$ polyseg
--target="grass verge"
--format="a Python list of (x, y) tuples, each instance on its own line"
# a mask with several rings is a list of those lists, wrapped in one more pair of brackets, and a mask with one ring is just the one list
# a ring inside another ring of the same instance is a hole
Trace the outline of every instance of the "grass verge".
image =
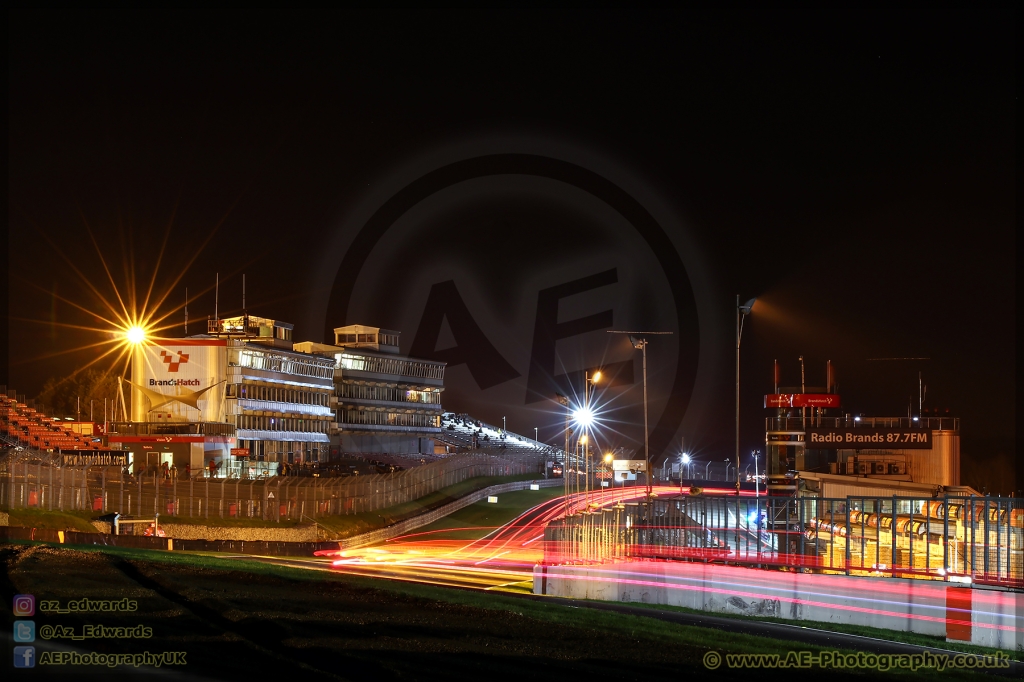
[(527, 490), (504, 493), (498, 496), (498, 503), (479, 502), (464, 508), (429, 525), (416, 530), (411, 534), (422, 535), (425, 539), (436, 540), (475, 540), (485, 536), (497, 528), (513, 520), (526, 511), (539, 504), (561, 496), (564, 492), (562, 487), (541, 488), (537, 491)]
[(33, 528), (56, 530), (72, 530), (96, 533), (97, 529), (89, 522), (100, 515), (89, 512), (73, 511), (51, 511), (35, 509), (13, 509), (6, 510), (9, 516), (9, 525)]
[(412, 501), (372, 512), (318, 518), (317, 523), (328, 531), (334, 539), (341, 539), (383, 528), (447, 504), (478, 490), (494, 485), (511, 482), (537, 480), (537, 474), (479, 477), (471, 478)]

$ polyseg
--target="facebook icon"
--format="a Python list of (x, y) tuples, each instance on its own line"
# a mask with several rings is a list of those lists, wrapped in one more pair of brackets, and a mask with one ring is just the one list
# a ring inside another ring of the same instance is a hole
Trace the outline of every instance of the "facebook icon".
[(18, 646), (13, 649), (14, 659), (14, 668), (35, 668), (35, 648), (32, 646)]

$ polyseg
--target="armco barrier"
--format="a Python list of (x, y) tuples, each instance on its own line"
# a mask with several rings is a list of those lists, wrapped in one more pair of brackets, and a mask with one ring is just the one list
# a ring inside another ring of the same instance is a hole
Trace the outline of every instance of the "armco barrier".
[(528, 489), (532, 485), (538, 485), (542, 488), (565, 485), (562, 479), (547, 479), (535, 481), (521, 481), (501, 484), (484, 488), (429, 512), (402, 521), (387, 527), (342, 540), (341, 543), (344, 549), (352, 549), (380, 543), (432, 523), (459, 510), (486, 498), (486, 497), (503, 493)]

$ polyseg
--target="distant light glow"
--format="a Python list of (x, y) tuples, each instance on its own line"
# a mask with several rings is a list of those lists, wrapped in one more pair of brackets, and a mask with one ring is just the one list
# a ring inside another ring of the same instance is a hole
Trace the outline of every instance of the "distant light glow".
[(682, 456), (682, 462), (685, 464), (689, 464), (691, 460), (690, 456), (688, 454), (684, 453)]
[(913, 417), (913, 421), (918, 421), (918, 417)]
[(860, 421), (860, 417), (858, 416), (854, 418), (855, 423)]

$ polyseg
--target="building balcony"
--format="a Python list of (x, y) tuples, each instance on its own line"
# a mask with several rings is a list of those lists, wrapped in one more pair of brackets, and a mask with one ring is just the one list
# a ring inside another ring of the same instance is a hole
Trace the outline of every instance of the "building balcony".
[(111, 422), (108, 429), (108, 435), (135, 436), (163, 435), (235, 436), (236, 430), (235, 425), (217, 422), (163, 422)]

